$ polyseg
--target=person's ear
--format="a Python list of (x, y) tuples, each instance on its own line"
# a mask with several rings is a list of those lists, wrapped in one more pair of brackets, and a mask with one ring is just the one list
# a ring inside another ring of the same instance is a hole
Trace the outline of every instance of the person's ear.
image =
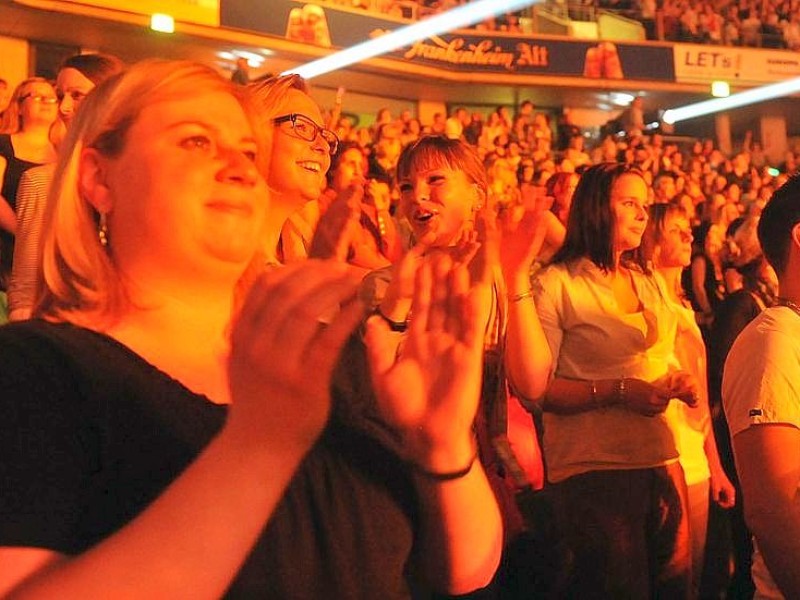
[(81, 197), (96, 209), (99, 213), (104, 214), (110, 212), (113, 207), (113, 202), (108, 184), (108, 180), (110, 163), (109, 159), (93, 148), (86, 148), (81, 153), (78, 165), (78, 187)]

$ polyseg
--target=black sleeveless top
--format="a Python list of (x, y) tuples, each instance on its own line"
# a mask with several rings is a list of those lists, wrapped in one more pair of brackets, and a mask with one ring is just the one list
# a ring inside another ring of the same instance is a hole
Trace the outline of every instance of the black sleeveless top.
[(17, 192), (22, 175), (26, 170), (42, 164), (20, 159), (15, 156), (10, 134), (2, 134), (0, 137), (0, 156), (3, 156), (7, 162), (0, 193), (10, 206), (15, 209)]

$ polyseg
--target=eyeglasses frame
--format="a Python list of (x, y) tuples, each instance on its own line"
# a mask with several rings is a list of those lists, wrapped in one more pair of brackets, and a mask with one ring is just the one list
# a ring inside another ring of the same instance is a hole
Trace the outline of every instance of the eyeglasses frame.
[[(289, 114), (274, 118), (272, 123), (277, 126), (286, 122), (290, 122), (292, 126), (292, 130), (298, 138), (311, 142), (315, 141), (320, 136), (328, 144), (329, 154), (334, 155), (338, 148), (340, 141), (336, 133), (324, 127), (319, 126), (310, 118), (305, 115), (298, 113), (289, 113)], [(300, 118), (314, 127), (314, 136), (311, 140), (304, 137), (297, 132), (295, 125)], [(328, 135), (330, 139), (325, 136)]]

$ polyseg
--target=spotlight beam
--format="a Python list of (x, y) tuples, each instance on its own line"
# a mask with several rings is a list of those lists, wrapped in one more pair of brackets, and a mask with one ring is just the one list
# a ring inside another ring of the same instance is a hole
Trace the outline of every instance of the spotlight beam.
[(771, 99), (785, 96), (800, 91), (800, 77), (752, 89), (723, 98), (714, 99), (666, 110), (662, 116), (662, 121), (668, 124), (672, 124), (681, 121), (743, 106)]
[(297, 74), (307, 79), (389, 52), (425, 38), (470, 25), (498, 14), (515, 11), (541, 1), (542, 0), (479, 0), (455, 8), (342, 50), (328, 56), (285, 71), (281, 74)]

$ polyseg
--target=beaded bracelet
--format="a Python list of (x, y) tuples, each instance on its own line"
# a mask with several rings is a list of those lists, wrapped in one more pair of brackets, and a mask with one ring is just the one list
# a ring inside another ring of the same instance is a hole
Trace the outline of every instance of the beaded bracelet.
[(617, 397), (620, 404), (625, 404), (627, 388), (625, 378), (621, 376), (617, 382), (616, 391)]
[(525, 292), (520, 293), (515, 295), (510, 295), (508, 298), (509, 302), (514, 303), (533, 296), (533, 291), (534, 290), (530, 289)]

